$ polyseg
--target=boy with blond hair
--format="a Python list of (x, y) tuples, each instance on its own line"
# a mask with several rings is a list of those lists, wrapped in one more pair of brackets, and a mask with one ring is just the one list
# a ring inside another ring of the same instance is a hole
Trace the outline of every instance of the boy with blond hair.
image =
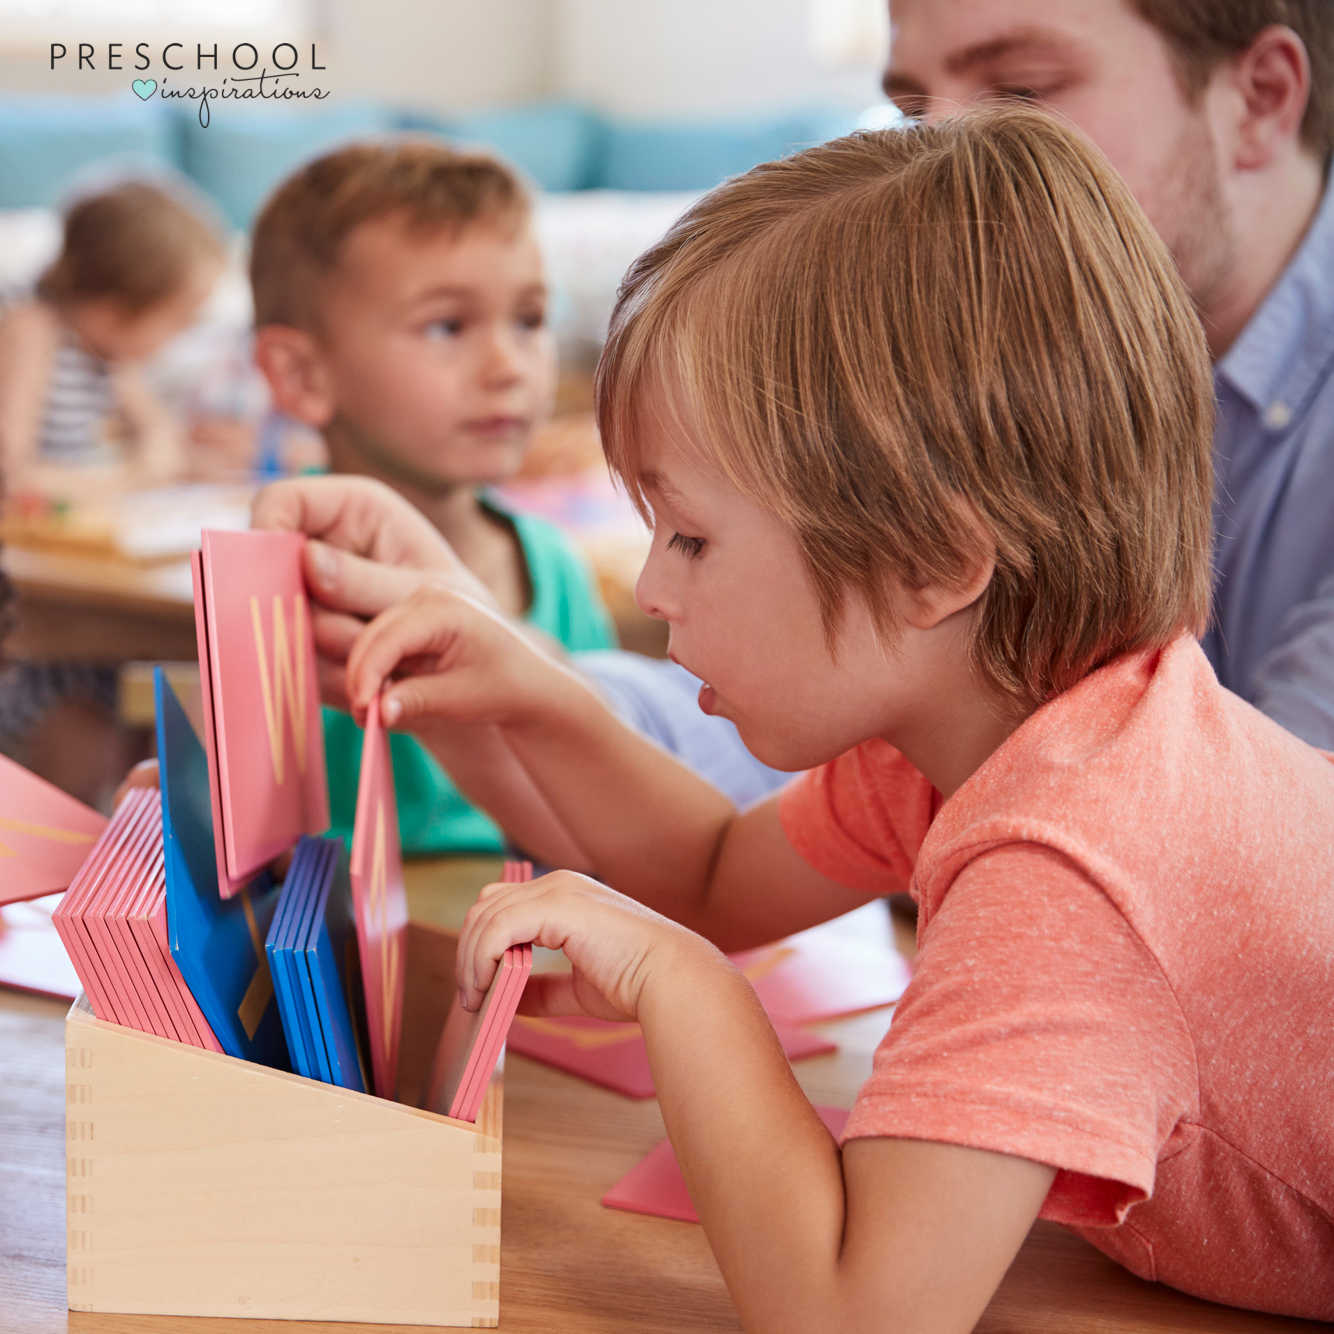
[[(1195, 638), (1208, 608), (1211, 386), (1205, 338), (1170, 257), (1119, 179), (1077, 133), (1039, 113), (1013, 110), (832, 142), (728, 182), (696, 205), (626, 276), (598, 375), (603, 447), (655, 526), (638, 599), (670, 625), (672, 653), (704, 679), (700, 708), (732, 718), (755, 755), (805, 775), (745, 813), (619, 724), (581, 682), (466, 597), (424, 588), (373, 620), (350, 653), (346, 686), (358, 711), (380, 690), (385, 715), (402, 728), (497, 726), (536, 790), (610, 889), (572, 870), (483, 891), (460, 940), (461, 1001), (476, 1007), (506, 946), (524, 940), (564, 949), (573, 972), (533, 979), (529, 1008), (640, 1022), (669, 1135), (744, 1326), (759, 1330), (967, 1330), (980, 1316), (1036, 1217), (1062, 1221), (1136, 1273), (1214, 1300), (1310, 1318), (1334, 1317), (1334, 1186), (1327, 1171), (1334, 929), (1328, 849), (1334, 828), (1334, 764), (1219, 685)], [(719, 952), (770, 940), (904, 888), (919, 902), (918, 965), (839, 1144), (810, 1108), (748, 983)], [(522, 789), (477, 792), (521, 843), (543, 850)]]
[[(546, 318), (547, 292), (528, 194), (513, 170), (486, 154), (460, 152), (430, 140), (408, 139), (346, 146), (309, 162), (276, 188), (254, 226), (250, 263), (256, 322), (255, 354), (279, 410), (321, 432), (333, 474), (363, 474), (388, 484), (426, 517), (479, 584), (478, 594), (571, 650), (610, 648), (615, 635), (584, 563), (553, 525), (510, 509), (485, 487), (512, 478), (553, 402), (556, 357)], [(483, 814), (467, 804), (428, 752), (402, 735), (391, 743), (403, 849), (409, 853), (499, 850), (500, 834)], [(345, 712), (324, 710), (333, 829), (351, 835), (362, 735)]]

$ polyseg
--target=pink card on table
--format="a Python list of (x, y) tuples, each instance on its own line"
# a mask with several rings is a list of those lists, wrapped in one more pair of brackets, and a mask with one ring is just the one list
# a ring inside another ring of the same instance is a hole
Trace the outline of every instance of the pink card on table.
[[(655, 1093), (647, 1052), (639, 1025), (631, 1023), (614, 1023), (581, 1016), (547, 1018), (518, 1015), (509, 1036), (509, 1047), (516, 1053), (559, 1068), (598, 1085), (633, 1098), (651, 1098)], [(784, 1024), (774, 1026), (787, 1057), (791, 1060), (837, 1051), (837, 1045), (826, 1037)]]
[[(699, 1221), (670, 1142), (664, 1139), (604, 1195), (601, 1202), (605, 1206), (643, 1214), (689, 1222)], [(816, 1107), (817, 1113), (835, 1139), (840, 1136), (849, 1114), (844, 1108)]]
[(329, 810), (312, 625), (300, 562), (305, 538), (295, 533), (204, 531), (195, 563), (196, 615), (210, 777), (218, 805), (215, 821), (221, 896), (230, 898), (273, 858), (290, 848), (303, 833), (320, 834), (329, 826)]
[(66, 889), (108, 822), (105, 817), (5, 757), (0, 756), (0, 905), (40, 897)]
[[(434, 1059), (425, 1106), (431, 1111), (474, 1122), (512, 1023), (524, 987), (532, 969), (532, 945), (522, 944), (509, 947), (501, 959), (485, 997), (476, 1011), (466, 1011), (455, 1001), (448, 1015)], [(511, 882), (522, 882), (531, 877), (531, 867), (526, 863), (506, 863), (504, 879)]]
[(754, 987), (767, 1013), (775, 1023), (804, 1024), (837, 1018), (893, 1004), (899, 999), (910, 978), (910, 966), (894, 946), (885, 908), (878, 901), (837, 919), (763, 947), (729, 956)]
[(52, 920), (52, 915), (60, 896), (53, 895), (42, 899), (0, 907), (0, 986), (73, 1001), (80, 989), (78, 976)]
[(395, 1097), (402, 1019), (407, 913), (389, 738), (381, 722), (378, 696), (369, 707), (364, 736), (349, 870), (366, 1005), (375, 1092), (383, 1098)]

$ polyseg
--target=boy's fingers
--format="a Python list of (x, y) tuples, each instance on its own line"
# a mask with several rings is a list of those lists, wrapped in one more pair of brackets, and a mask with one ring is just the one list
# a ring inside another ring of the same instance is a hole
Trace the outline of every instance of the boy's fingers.
[(427, 570), (448, 570), (456, 558), (429, 520), (386, 484), (366, 477), (324, 476), (286, 479), (274, 482), (260, 491), (252, 504), (251, 523), (254, 528), (304, 533), (342, 551), (394, 565)]
[(536, 1016), (554, 1017), (587, 1015), (587, 1010), (579, 1002), (576, 995), (574, 977), (569, 973), (532, 974), (525, 984), (518, 1007), (520, 1013)]
[(324, 541), (310, 540), (305, 548), (305, 573), (310, 590), (326, 608), (338, 612), (368, 618), (376, 616), (420, 587), (425, 576), (421, 570), (387, 564), (342, 550)]
[(316, 609), (312, 616), (312, 630), (317, 653), (332, 662), (342, 664), (346, 662), (357, 639), (365, 628), (365, 622), (357, 617), (341, 613)]
[(160, 779), (158, 762), (155, 758), (139, 762), (128, 772), (115, 792), (113, 800), (113, 809), (118, 806), (128, 792), (136, 788), (155, 788), (160, 786)]
[(317, 672), (321, 703), (346, 712), (352, 712), (352, 707), (346, 690), (346, 672), (343, 666), (324, 659), (317, 659)]

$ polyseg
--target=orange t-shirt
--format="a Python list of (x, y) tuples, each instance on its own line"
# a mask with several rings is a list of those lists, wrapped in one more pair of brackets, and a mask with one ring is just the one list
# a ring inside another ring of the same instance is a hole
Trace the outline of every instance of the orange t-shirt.
[(950, 1142), (1031, 1158), (1059, 1169), (1041, 1215), (1067, 1224), (1135, 1273), (1210, 1299), (1279, 1313), (1334, 1319), (1334, 763), (1334, 756), (1313, 749), (1219, 686), (1197, 643), (1183, 637), (1161, 652), (1126, 655), (1037, 711), (938, 809), (926, 780), (884, 741), (873, 740), (796, 780), (781, 796), (782, 823), (794, 848), (826, 877), (874, 893), (910, 889), (919, 904), (917, 967), (847, 1124), (845, 1137), (896, 1136)]

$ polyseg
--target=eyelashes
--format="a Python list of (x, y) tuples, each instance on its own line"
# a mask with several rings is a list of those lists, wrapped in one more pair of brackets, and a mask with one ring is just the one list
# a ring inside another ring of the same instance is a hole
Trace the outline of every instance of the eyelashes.
[(701, 553), (705, 544), (703, 538), (686, 536), (679, 533), (674, 533), (667, 543), (667, 548), (679, 551), (688, 558), (692, 559), (698, 557)]

